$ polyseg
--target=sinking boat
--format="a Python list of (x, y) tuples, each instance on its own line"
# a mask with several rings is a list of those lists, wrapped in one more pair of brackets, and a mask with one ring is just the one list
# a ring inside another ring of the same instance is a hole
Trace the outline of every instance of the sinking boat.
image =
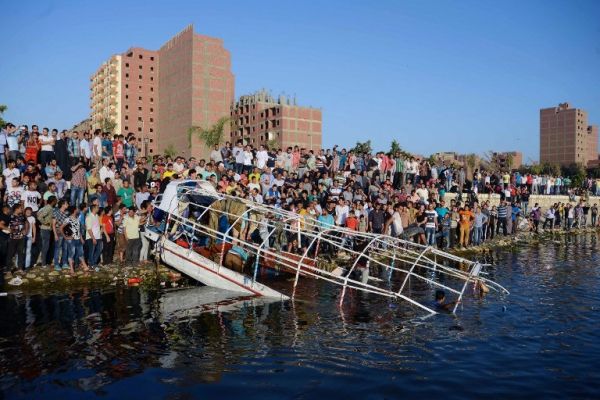
[[(302, 215), (280, 208), (217, 192), (208, 181), (177, 180), (168, 184), (162, 196), (155, 200), (154, 223), (145, 228), (145, 236), (155, 243), (155, 252), (164, 263), (208, 286), (247, 295), (265, 296), (285, 300), (295, 296), (296, 288), (307, 278), (324, 280), (341, 288), (340, 306), (348, 290), (356, 290), (404, 301), (432, 314), (436, 312), (430, 301), (413, 296), (411, 289), (415, 285), (433, 290), (443, 290), (457, 300), (462, 299), (470, 283), (474, 289), (482, 286), (498, 292), (508, 294), (506, 289), (487, 277), (483, 264), (450, 254), (435, 248), (381, 234), (359, 232), (341, 227), (324, 225), (309, 214)], [(287, 288), (277, 290), (269, 286), (269, 279), (266, 270), (289, 275), (292, 281)]]

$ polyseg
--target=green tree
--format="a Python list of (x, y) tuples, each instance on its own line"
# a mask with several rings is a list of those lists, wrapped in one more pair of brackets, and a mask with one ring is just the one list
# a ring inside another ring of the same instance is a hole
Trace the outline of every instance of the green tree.
[(176, 156), (178, 152), (174, 145), (171, 143), (164, 149), (164, 153), (165, 157), (169, 157), (172, 158)]
[(539, 173), (543, 174), (555, 176), (559, 176), (561, 173), (561, 169), (559, 164), (546, 162), (541, 165), (541, 172)]
[(477, 158), (476, 154), (472, 153), (466, 156), (466, 161), (467, 165), (470, 169), (470, 173), (473, 173), (477, 164)]
[(350, 150), (354, 152), (355, 153), (364, 153), (362, 154), (371, 153), (372, 151), (371, 140), (367, 140), (365, 143), (357, 142), (355, 147)]
[(508, 153), (506, 156), (506, 164), (509, 171), (511, 171), (514, 161), (514, 157), (512, 153)]
[(397, 153), (402, 151), (402, 150), (397, 140), (394, 139), (391, 144), (390, 151), (391, 154), (394, 155)]
[(586, 171), (583, 165), (578, 163), (573, 163), (568, 166), (562, 168), (562, 175), (571, 178), (573, 188), (574, 187), (581, 187), (585, 181), (586, 175)]
[(266, 144), (269, 150), (273, 150), (278, 148), (279, 144), (278, 140), (276, 139), (270, 139), (272, 140), (268, 140)]
[(197, 126), (193, 126), (188, 129), (188, 145), (191, 149), (192, 143), (192, 139), (194, 135), (195, 135), (206, 144), (207, 147), (211, 148), (221, 143), (224, 137), (225, 129), (226, 124), (231, 122), (229, 117), (222, 117), (213, 125), (206, 129)]
[(407, 158), (411, 157), (413, 155), (412, 154), (404, 150), (400, 145), (398, 141), (394, 139), (391, 144), (389, 153), (390, 152), (393, 156), (394, 154), (399, 153), (402, 157)]
[(103, 120), (102, 118), (100, 125), (100, 130), (101, 128), (103, 132), (108, 132), (113, 133), (116, 126), (117, 125), (115, 121), (109, 118), (104, 118)]
[(0, 104), (0, 128), (4, 128), (4, 125), (8, 122), (4, 120), (3, 117), (4, 112), (6, 111), (8, 107), (5, 105)]

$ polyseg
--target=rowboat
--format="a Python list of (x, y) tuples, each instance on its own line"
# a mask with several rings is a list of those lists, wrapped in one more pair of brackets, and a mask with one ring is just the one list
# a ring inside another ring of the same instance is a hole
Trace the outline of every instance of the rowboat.
[[(247, 295), (263, 296), (285, 300), (294, 297), (298, 286), (306, 279), (320, 279), (341, 288), (340, 306), (348, 290), (362, 291), (405, 302), (431, 314), (437, 313), (429, 301), (412, 294), (412, 288), (443, 290), (460, 302), (469, 284), (483, 286), (500, 293), (509, 294), (506, 289), (489, 278), (484, 265), (431, 247), (387, 235), (359, 232), (341, 227), (325, 225), (309, 214), (302, 215), (274, 206), (256, 203), (244, 198), (217, 192), (208, 181), (178, 180), (169, 183), (162, 196), (155, 200), (154, 223), (145, 229), (145, 236), (155, 244), (155, 252), (165, 264), (208, 286)], [(269, 286), (269, 279), (259, 272), (266, 268), (287, 274), (291, 277), (289, 287), (275, 289)]]

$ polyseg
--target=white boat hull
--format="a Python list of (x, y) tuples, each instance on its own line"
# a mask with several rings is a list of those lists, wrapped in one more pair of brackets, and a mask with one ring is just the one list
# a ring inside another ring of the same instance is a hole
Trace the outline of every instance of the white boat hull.
[(163, 238), (161, 245), (161, 258), (167, 265), (208, 286), (239, 293), (276, 298), (283, 300), (289, 299), (289, 297), (258, 282), (252, 280), (252, 278), (222, 266), (190, 249), (184, 248), (169, 240)]

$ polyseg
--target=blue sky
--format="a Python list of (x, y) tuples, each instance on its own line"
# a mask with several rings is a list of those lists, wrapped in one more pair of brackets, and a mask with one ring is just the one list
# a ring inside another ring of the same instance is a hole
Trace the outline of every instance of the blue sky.
[(477, 152), (519, 149), (525, 153), (525, 161), (538, 159), (538, 109), (567, 101), (588, 111), (592, 123), (600, 124), (600, 1), (372, 1), (260, 1), (155, 1), (133, 2), (107, 0), (100, 2), (86, 1), (6, 2), (2, 5), (0, 80), (0, 103), (10, 106), (5, 118), (17, 122), (67, 129), (89, 114), (89, 77), (104, 59), (133, 45), (155, 49), (192, 22), (196, 32), (222, 38), (232, 54), (237, 96), (263, 88), (296, 96), (300, 104), (322, 107), (324, 146), (351, 146), (358, 140), (371, 139), (376, 149), (387, 149), (392, 139), (397, 139), (406, 150), (423, 154), (439, 151)]

